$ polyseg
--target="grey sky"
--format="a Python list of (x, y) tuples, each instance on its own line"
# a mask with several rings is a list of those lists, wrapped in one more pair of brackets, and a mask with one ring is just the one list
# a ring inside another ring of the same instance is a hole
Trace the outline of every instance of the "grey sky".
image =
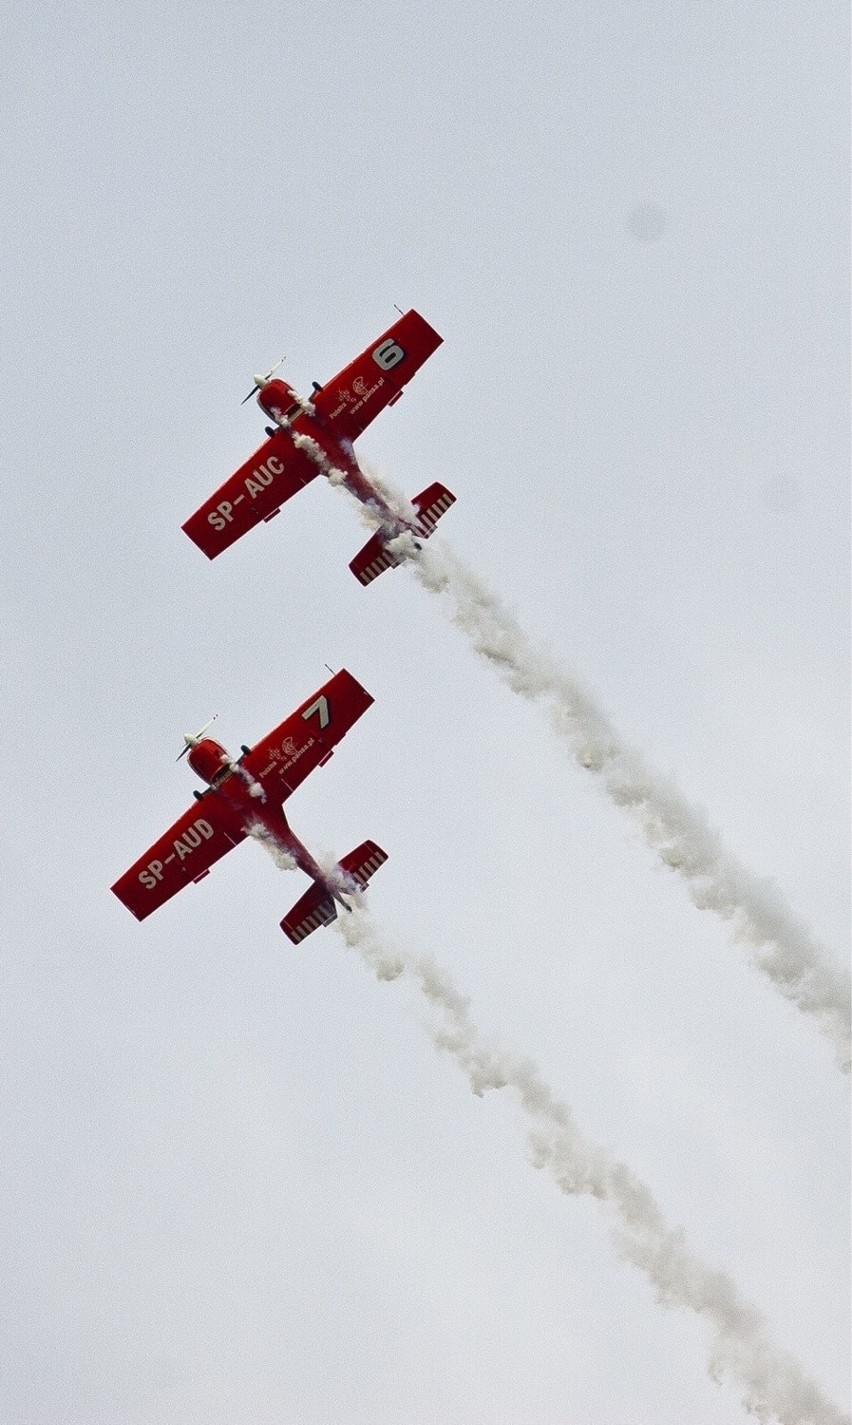
[(3, 1140), (0, 1418), (21, 1425), (164, 1425), (168, 1422), (460, 1425), (726, 1425), (744, 1418), (736, 1391), (709, 1381), (699, 1323), (658, 1306), (645, 1280), (617, 1258), (596, 1204), (566, 1199), (529, 1162), (522, 1123), (508, 1098), (478, 1100), (421, 1031), (422, 1009), (406, 985), (379, 986), (331, 931), (291, 948), (277, 923), (305, 886), (250, 844), (140, 927), (107, 888), (188, 803), (194, 779), (174, 763), (182, 735), (217, 710), (223, 742), (253, 742), (341, 665), (368, 686), (377, 703), (287, 808), (309, 846), (341, 853), (370, 835), (391, 853), (369, 896), (377, 924), (448, 966), (486, 1034), (534, 1060), (587, 1132), (635, 1168), (694, 1250), (729, 1273), (835, 1401), (848, 1401), (848, 1091), (823, 1040), (756, 975), (713, 918), (699, 914), (530, 709), (498, 683), (405, 570), (361, 590), (345, 567), (365, 537), (347, 498), (319, 482), (211, 566), (179, 531), (181, 522), (263, 437), (249, 377), (287, 352), (286, 377), (303, 390), (328, 377), (412, 304), (446, 341), (358, 451), (411, 493), (440, 478), (459, 496), (442, 532), (511, 604), (524, 628), (587, 681), (622, 732), (706, 810), (734, 852), (777, 885), (840, 960), (848, 944), (848, 16), (840, 4), (598, 4), (222, 6), (7, 5), (4, 14), (4, 624), (6, 741), (0, 1122)]

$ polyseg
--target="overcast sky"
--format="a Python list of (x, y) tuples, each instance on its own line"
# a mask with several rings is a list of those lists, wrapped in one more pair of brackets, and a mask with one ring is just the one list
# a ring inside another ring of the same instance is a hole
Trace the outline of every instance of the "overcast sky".
[(710, 1381), (701, 1323), (658, 1304), (645, 1278), (619, 1258), (597, 1202), (565, 1197), (531, 1163), (523, 1120), (507, 1093), (479, 1098), (423, 1031), (425, 1008), (408, 982), (381, 985), (331, 929), (293, 948), (277, 922), (307, 886), (249, 843), (141, 926), (108, 887), (189, 804), (194, 778), (177, 751), (212, 712), (230, 749), (255, 741), (343, 665), (375, 695), (375, 705), (286, 806), (293, 827), (314, 851), (342, 853), (371, 836), (390, 853), (368, 897), (382, 934), (448, 969), (486, 1036), (533, 1060), (585, 1132), (634, 1169), (695, 1252), (733, 1278), (831, 1398), (848, 1405), (848, 1089), (826, 1041), (755, 972), (719, 922), (696, 908), (530, 706), (507, 691), (406, 569), (361, 589), (345, 566), (366, 537), (347, 496), (319, 481), (211, 565), (179, 525), (262, 440), (263, 416), (244, 397), (252, 375), (286, 353), (285, 376), (302, 391), (328, 378), (412, 305), (446, 342), (358, 444), (362, 456), (411, 494), (439, 478), (459, 497), (441, 532), (512, 608), (523, 627), (587, 684), (623, 734), (705, 811), (733, 853), (779, 888), (840, 964), (848, 948), (848, 18), (845, 4), (762, 0), (315, 4), (7, 3), (2, 19), (5, 714), (0, 1109), (2, 1227), (0, 1418), (16, 1425), (706, 1425), (743, 1421), (739, 1391)]

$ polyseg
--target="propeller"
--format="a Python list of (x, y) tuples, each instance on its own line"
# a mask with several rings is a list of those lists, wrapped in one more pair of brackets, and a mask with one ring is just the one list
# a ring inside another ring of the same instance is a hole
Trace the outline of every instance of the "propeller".
[(286, 358), (283, 355), (276, 364), (264, 375), (257, 375), (253, 376), (254, 386), (242, 401), (241, 404), (245, 404), (258, 390), (262, 390)]
[(185, 746), (176, 759), (181, 760), (187, 753), (192, 748), (198, 745), (204, 734), (216, 719), (219, 714), (214, 714), (195, 735), (190, 735), (184, 734), (184, 738)]

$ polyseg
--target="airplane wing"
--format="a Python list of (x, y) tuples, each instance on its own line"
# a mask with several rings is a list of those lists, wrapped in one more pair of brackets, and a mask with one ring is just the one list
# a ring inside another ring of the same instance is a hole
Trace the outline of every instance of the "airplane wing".
[(260, 522), (271, 519), (285, 502), (319, 474), (317, 464), (295, 446), (289, 433), (282, 430), (275, 433), (182, 525), (183, 530), (211, 560)]
[(324, 386), (312, 399), (317, 415), (342, 438), (353, 442), (378, 413), (400, 396), (405, 385), (444, 340), (416, 311), (410, 310), (359, 356)]
[(289, 717), (253, 747), (243, 760), (243, 766), (270, 796), (281, 803), (299, 786), (313, 769), (328, 760), (337, 744), (373, 702), (372, 696), (345, 670), (341, 670)]
[(110, 888), (139, 921), (143, 920), (190, 882), (202, 879), (216, 862), (246, 837), (226, 803), (211, 794), (195, 804)]

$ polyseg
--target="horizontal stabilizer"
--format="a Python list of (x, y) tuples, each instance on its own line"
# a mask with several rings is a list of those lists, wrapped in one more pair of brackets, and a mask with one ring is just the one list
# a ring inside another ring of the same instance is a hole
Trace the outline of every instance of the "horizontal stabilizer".
[(342, 859), (338, 867), (357, 884), (359, 890), (364, 890), (372, 876), (388, 859), (387, 853), (373, 841), (366, 841)]
[[(335, 902), (326, 885), (315, 882), (279, 924), (293, 944), (298, 944), (316, 929), (328, 925), (335, 920), (338, 912)], [(335, 881), (338, 893), (354, 895), (365, 889), (374, 873), (388, 858), (387, 853), (373, 841), (366, 841), (345, 856), (337, 865)]]
[[(397, 566), (402, 561), (389, 550), (386, 543), (388, 536), (380, 529), (370, 537), (367, 543), (350, 563), (349, 567), (361, 583), (366, 586), (387, 569)], [(417, 524), (414, 532), (422, 538), (428, 538), (433, 532), (438, 521), (455, 502), (456, 498), (442, 483), (435, 482), (413, 499), (412, 503), (417, 511)]]
[(280, 923), (282, 929), (292, 943), (297, 944), (318, 928), (328, 925), (336, 918), (337, 912), (334, 900), (324, 885), (315, 882), (302, 898), (296, 903)]
[(373, 535), (350, 563), (349, 567), (361, 583), (366, 586), (387, 569), (398, 565), (401, 561), (386, 548), (384, 532), (380, 530)]
[(438, 521), (455, 502), (456, 498), (448, 489), (439, 482), (435, 482), (411, 501), (418, 511), (418, 532), (427, 539), (433, 532)]

